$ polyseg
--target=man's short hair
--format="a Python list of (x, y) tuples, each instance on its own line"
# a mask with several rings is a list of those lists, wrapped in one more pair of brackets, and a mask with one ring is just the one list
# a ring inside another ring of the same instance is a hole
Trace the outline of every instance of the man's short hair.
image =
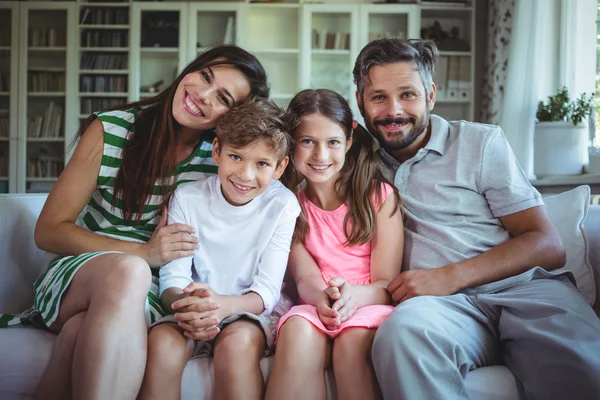
[(384, 65), (402, 62), (413, 62), (416, 71), (420, 73), (421, 79), (424, 86), (426, 95), (428, 95), (431, 85), (433, 81), (435, 61), (438, 55), (438, 51), (434, 42), (430, 40), (410, 40), (398, 38), (384, 38), (372, 41), (365, 46), (358, 55), (353, 71), (354, 82), (357, 86), (358, 93), (362, 99), (365, 87), (369, 83), (369, 71), (374, 66)]

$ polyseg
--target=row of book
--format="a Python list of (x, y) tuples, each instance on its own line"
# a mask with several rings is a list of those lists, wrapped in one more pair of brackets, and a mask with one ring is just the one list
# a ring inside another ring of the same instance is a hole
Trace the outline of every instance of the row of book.
[(46, 29), (29, 29), (29, 46), (38, 47), (47, 47), (66, 46), (66, 38), (64, 32), (59, 31), (54, 28), (50, 28)]
[(314, 29), (312, 31), (312, 49), (329, 49), (346, 50), (350, 49), (350, 34), (348, 33), (335, 32), (321, 31)]
[(64, 72), (28, 72), (28, 91), (33, 92), (61, 92), (65, 90), (65, 76)]
[(84, 76), (86, 75), (80, 77), (80, 92), (127, 92), (127, 76)]
[(7, 116), (0, 116), (0, 138), (5, 138), (9, 136), (9, 117)]
[(39, 155), (37, 156), (28, 158), (27, 165), (27, 177), (38, 178), (58, 177), (64, 167), (64, 161), (62, 156)]
[(127, 98), (82, 98), (80, 104), (80, 113), (88, 115), (94, 112), (122, 104), (126, 102)]
[(28, 119), (27, 137), (36, 138), (55, 138), (64, 137), (62, 124), (63, 120), (63, 108), (55, 103), (54, 101), (51, 101), (45, 111), (43, 115), (37, 115)]
[(129, 23), (129, 10), (121, 7), (117, 8), (91, 8), (87, 7), (82, 9), (80, 15), (80, 24), (83, 25), (91, 24), (112, 25), (125, 25)]
[(8, 73), (0, 72), (0, 92), (6, 92), (10, 90), (10, 76)]
[(442, 56), (437, 59), (435, 70), (435, 79), (437, 90), (436, 98), (442, 100), (446, 99), (457, 100), (470, 100), (472, 84), (471, 81), (471, 57), (467, 56)]
[(80, 68), (85, 70), (87, 69), (92, 70), (97, 69), (101, 69), (105, 70), (112, 69), (119, 70), (128, 68), (128, 55), (124, 54), (96, 54), (82, 53), (80, 60)]
[(81, 33), (81, 47), (128, 47), (128, 31), (108, 31), (104, 30), (100, 31), (97, 30), (87, 29)]

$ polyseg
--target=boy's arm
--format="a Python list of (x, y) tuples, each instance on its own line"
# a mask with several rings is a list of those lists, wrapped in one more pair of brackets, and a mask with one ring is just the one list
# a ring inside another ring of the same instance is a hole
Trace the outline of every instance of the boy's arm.
[[(194, 255), (187, 257), (176, 259), (168, 263), (159, 269), (159, 274), (160, 278), (159, 283), (159, 290), (162, 303), (164, 307), (169, 313), (174, 313), (171, 305), (173, 302), (185, 296), (182, 289), (192, 283), (191, 272), (192, 262)], [(191, 223), (186, 218), (185, 206), (182, 203), (178, 191), (176, 190), (170, 204), (168, 212), (168, 224), (181, 223), (186, 224)]]
[(300, 210), (296, 202), (295, 207), (290, 207), (281, 217), (277, 223), (275, 230), (260, 261), (258, 268), (258, 272), (254, 277), (252, 285), (247, 289), (245, 294), (251, 292), (258, 294), (262, 300), (262, 308), (258, 314), (262, 313), (267, 314), (271, 312), (279, 298), (284, 275), (287, 266), (290, 250), (290, 246), (292, 239), (296, 221)]

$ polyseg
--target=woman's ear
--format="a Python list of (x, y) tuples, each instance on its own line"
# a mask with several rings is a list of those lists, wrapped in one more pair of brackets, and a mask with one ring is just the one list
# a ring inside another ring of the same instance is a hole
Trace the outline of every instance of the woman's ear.
[(216, 165), (217, 164), (218, 165), (219, 164), (220, 156), (220, 149), (219, 145), (218, 138), (215, 137), (212, 144), (212, 158)]

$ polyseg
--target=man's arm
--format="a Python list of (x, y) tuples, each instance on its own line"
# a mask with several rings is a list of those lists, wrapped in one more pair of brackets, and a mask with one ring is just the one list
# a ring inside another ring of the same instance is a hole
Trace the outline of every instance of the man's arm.
[(419, 271), (406, 271), (399, 275), (388, 285), (388, 289), (392, 294), (394, 301), (403, 301), (413, 297), (424, 295), (451, 295), (463, 289), (496, 281), (522, 273), (536, 266), (540, 266), (548, 270), (552, 270), (562, 267), (566, 261), (566, 255), (558, 232), (549, 218), (545, 206), (534, 207), (499, 218), (512, 238), (488, 251), (470, 259), (435, 269)]

